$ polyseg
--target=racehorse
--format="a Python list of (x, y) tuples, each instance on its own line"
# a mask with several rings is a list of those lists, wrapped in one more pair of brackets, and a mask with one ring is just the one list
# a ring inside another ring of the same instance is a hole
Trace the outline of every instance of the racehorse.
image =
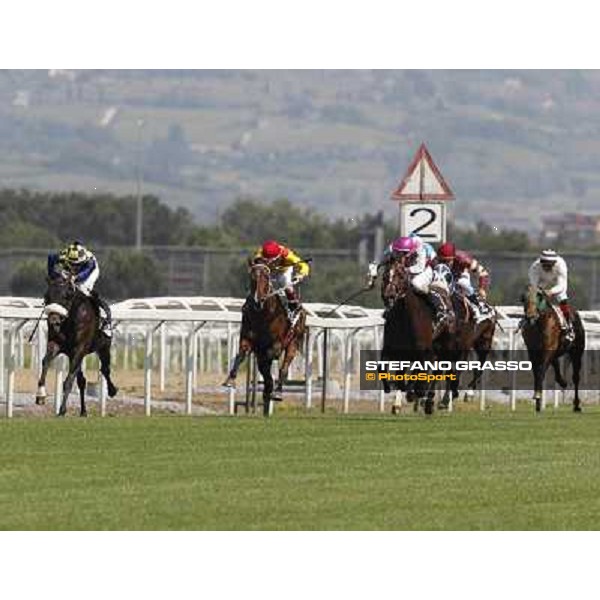
[(81, 406), (80, 416), (87, 416), (85, 397), (86, 380), (81, 369), (83, 359), (87, 354), (96, 353), (100, 359), (101, 371), (106, 380), (109, 397), (114, 397), (118, 391), (110, 378), (110, 350), (112, 338), (100, 331), (100, 317), (91, 299), (84, 294), (76, 287), (72, 276), (66, 273), (60, 273), (47, 279), (48, 285), (45, 297), (45, 312), (48, 316), (48, 335), (47, 350), (42, 362), (42, 369), (38, 384), (38, 390), (36, 396), (36, 404), (44, 404), (46, 400), (45, 381), (51, 361), (61, 352), (69, 357), (69, 369), (63, 385), (62, 398), (58, 415), (63, 417), (66, 413), (67, 400), (76, 377), (80, 395)]
[[(234, 385), (240, 366), (250, 352), (255, 352), (258, 369), (262, 376), (264, 384), (263, 391), (263, 416), (270, 416), (270, 402), (281, 400), (284, 384), (287, 379), (289, 367), (301, 346), (306, 330), (306, 311), (299, 309), (291, 324), (286, 310), (272, 284), (269, 266), (260, 260), (256, 260), (249, 265), (251, 280), (251, 291), (242, 310), (242, 323), (238, 353), (235, 358), (227, 379), (223, 385), (230, 387)], [(283, 352), (283, 360), (280, 366), (278, 381), (275, 389), (271, 369), (272, 361), (279, 359)]]
[(563, 355), (569, 355), (573, 371), (572, 376), (575, 394), (573, 402), (573, 409), (576, 413), (581, 411), (581, 405), (579, 397), (579, 386), (582, 358), (585, 347), (585, 333), (581, 319), (577, 311), (572, 309), (572, 321), (575, 336), (573, 342), (568, 342), (563, 335), (560, 318), (545, 291), (529, 284), (523, 299), (525, 304), (525, 317), (521, 325), (522, 333), (533, 369), (535, 410), (540, 412), (544, 379), (548, 367), (552, 365), (558, 385), (564, 390), (568, 384), (561, 373), (558, 359)]
[[(464, 295), (454, 291), (452, 295), (452, 300), (456, 322), (455, 351), (455, 360), (467, 360), (470, 351), (474, 350), (477, 356), (477, 360), (484, 363), (491, 349), (497, 324), (497, 316), (495, 312), (491, 317), (477, 323), (473, 311)], [(439, 405), (440, 408), (447, 408), (450, 400), (450, 394), (454, 400), (458, 397), (461, 371), (453, 371), (457, 378), (449, 382), (444, 395)], [(483, 374), (482, 370), (476, 370), (467, 386), (465, 394), (465, 401), (473, 396)]]
[[(424, 296), (415, 292), (411, 286), (409, 273), (403, 256), (389, 262), (383, 274), (382, 289), (382, 298), (386, 309), (384, 313), (384, 338), (381, 356), (382, 361), (396, 360), (415, 361), (432, 361), (438, 358), (444, 360), (449, 359), (452, 346), (452, 325), (447, 323), (434, 335), (432, 308)], [(434, 407), (435, 381), (425, 385), (423, 382), (411, 382), (399, 381), (396, 385), (402, 392), (406, 392), (407, 400), (415, 402), (414, 407), (416, 411), (421, 398), (425, 396), (424, 409), (426, 414), (432, 414)], [(389, 393), (391, 389), (389, 382), (383, 378), (384, 393)], [(392, 408), (393, 414), (400, 407), (395, 403)]]

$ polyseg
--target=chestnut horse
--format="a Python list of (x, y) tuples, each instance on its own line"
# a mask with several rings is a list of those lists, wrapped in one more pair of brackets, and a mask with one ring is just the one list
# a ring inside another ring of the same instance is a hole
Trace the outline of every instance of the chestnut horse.
[[(223, 385), (230, 387), (234, 385), (239, 368), (250, 352), (255, 352), (258, 369), (262, 376), (264, 384), (263, 393), (263, 416), (269, 416), (270, 402), (281, 400), (284, 384), (287, 379), (289, 367), (301, 346), (306, 329), (306, 312), (302, 308), (296, 313), (293, 324), (290, 324), (287, 312), (279, 297), (279, 292), (274, 291), (270, 275), (270, 268), (263, 261), (257, 260), (250, 264), (251, 292), (242, 309), (242, 321), (238, 354), (234, 360), (227, 379)], [(271, 369), (272, 361), (279, 359), (283, 352), (283, 360), (279, 370), (279, 377), (275, 389)]]
[(573, 409), (576, 413), (581, 411), (581, 405), (579, 397), (579, 386), (582, 358), (585, 347), (585, 333), (581, 319), (577, 311), (572, 308), (572, 315), (573, 327), (575, 336), (573, 342), (568, 342), (563, 334), (559, 317), (546, 292), (531, 285), (527, 287), (524, 299), (525, 316), (521, 326), (523, 338), (525, 342), (533, 369), (535, 409), (538, 413), (541, 409), (542, 393), (545, 375), (548, 368), (551, 364), (555, 373), (555, 380), (562, 389), (566, 389), (567, 383), (561, 373), (558, 359), (564, 355), (569, 355), (572, 365), (572, 375), (575, 394), (573, 402)]

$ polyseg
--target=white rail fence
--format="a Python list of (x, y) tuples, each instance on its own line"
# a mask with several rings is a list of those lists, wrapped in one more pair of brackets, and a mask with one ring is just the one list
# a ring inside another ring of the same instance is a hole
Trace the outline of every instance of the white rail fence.
[[(221, 397), (232, 415), (237, 405), (236, 390), (203, 385), (204, 376), (225, 376), (237, 349), (243, 299), (198, 297), (184, 298), (167, 297), (129, 300), (112, 305), (113, 319), (116, 325), (113, 348), (113, 365), (120, 369), (141, 368), (143, 372), (143, 400), (145, 415), (151, 415), (153, 402), (152, 389), (165, 392), (167, 381), (183, 377), (185, 413), (192, 414), (194, 396), (209, 393)], [(328, 396), (341, 399), (343, 413), (349, 412), (351, 399), (376, 401), (380, 412), (385, 410), (384, 391), (359, 391), (358, 381), (360, 349), (380, 349), (383, 333), (382, 310), (353, 306), (336, 307), (329, 304), (306, 304), (309, 330), (304, 351), (292, 364), (290, 380), (298, 374), (303, 374), (301, 391), (306, 408), (313, 408), (315, 392), (320, 388), (322, 409)], [(0, 297), (0, 397), (4, 399), (7, 417), (14, 415), (15, 372), (26, 367), (38, 374), (45, 349), (47, 329), (43, 318), (29, 350), (27, 341), (42, 312), (42, 299)], [(509, 349), (523, 349), (521, 337), (515, 333), (522, 310), (519, 306), (498, 307), (501, 329), (495, 339), (495, 347)], [(585, 322), (588, 347), (598, 348), (600, 340), (600, 311), (581, 312)], [(54, 398), (57, 409), (66, 366), (65, 360), (57, 359)], [(101, 416), (106, 414), (106, 391), (102, 377), (98, 397)], [(508, 404), (510, 409), (516, 409), (516, 390), (511, 390)], [(479, 399), (482, 410), (486, 407), (486, 392), (481, 390)], [(558, 393), (553, 402), (558, 405)]]

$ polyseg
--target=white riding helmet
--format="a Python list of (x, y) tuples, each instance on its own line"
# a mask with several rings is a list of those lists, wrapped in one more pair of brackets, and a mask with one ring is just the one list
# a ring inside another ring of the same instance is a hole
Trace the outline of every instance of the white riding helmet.
[(542, 262), (549, 263), (553, 263), (557, 262), (558, 258), (558, 257), (557, 253), (553, 250), (551, 249), (547, 249), (542, 251), (539, 258), (541, 263)]

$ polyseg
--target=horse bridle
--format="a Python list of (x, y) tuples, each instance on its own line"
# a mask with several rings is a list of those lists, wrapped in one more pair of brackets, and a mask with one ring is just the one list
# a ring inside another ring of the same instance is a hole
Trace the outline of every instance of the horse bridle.
[(269, 292), (263, 297), (259, 301), (257, 297), (257, 289), (255, 286), (254, 295), (254, 300), (256, 304), (260, 306), (268, 299), (278, 294), (277, 290), (274, 290), (270, 278), (271, 271), (270, 267), (266, 264), (261, 262), (257, 262), (250, 265), (250, 271), (253, 272), (258, 271), (262, 271), (267, 276), (269, 283)]
[(384, 279), (387, 278), (387, 284), (385, 285), (385, 289), (391, 288), (392, 294), (389, 296), (394, 303), (403, 298), (407, 292), (407, 286), (402, 286), (403, 280), (397, 283), (394, 280), (396, 274), (395, 270), (398, 266), (402, 266), (404, 269), (404, 265), (396, 265), (401, 261), (395, 260), (390, 262), (385, 274)]
[[(57, 302), (53, 302), (48, 304), (45, 304), (44, 311), (48, 316), (52, 315), (56, 315), (60, 318), (59, 323), (62, 323), (68, 316), (70, 309)], [(64, 286), (68, 287), (74, 296), (77, 290), (75, 285), (73, 276), (62, 272), (54, 281), (62, 281)]]

